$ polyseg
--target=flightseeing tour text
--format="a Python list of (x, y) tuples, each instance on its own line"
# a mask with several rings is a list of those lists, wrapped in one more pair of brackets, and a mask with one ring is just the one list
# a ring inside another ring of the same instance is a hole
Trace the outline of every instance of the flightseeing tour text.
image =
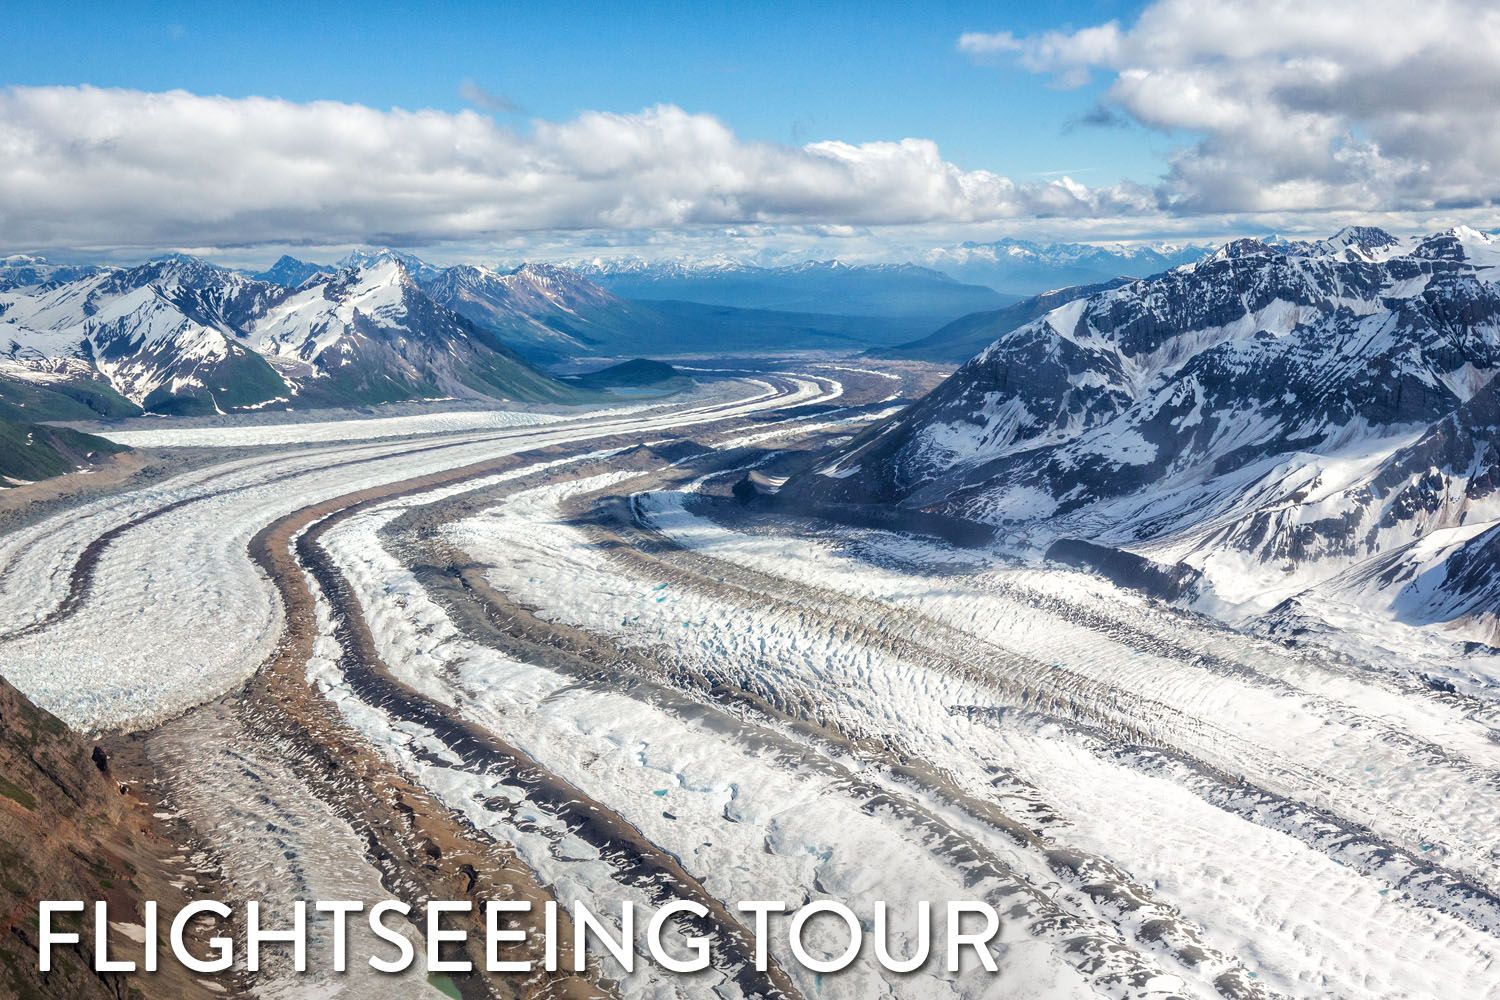
[[(359, 961), (382, 973), (402, 973), (416, 965), (428, 973), (470, 973), (477, 965), (467, 958), (454, 958), (455, 947), (469, 944), (470, 932), (453, 924), (480, 916), (483, 922), (484, 972), (525, 973), (538, 967), (550, 972), (567, 968), (559, 957), (559, 904), (549, 899), (540, 908), (540, 921), (528, 900), (493, 900), (477, 911), (471, 900), (429, 901), (420, 912), (398, 899), (367, 904), (348, 900), (297, 901), (270, 914), (260, 902), (248, 901), (240, 912), (222, 901), (198, 900), (167, 917), (153, 900), (144, 903), (139, 926), (133, 913), (123, 919), (138, 930), (130, 947), (110, 946), (109, 927), (122, 916), (110, 914), (107, 901), (45, 900), (39, 903), (39, 972), (51, 971), (54, 948), (81, 945), (84, 934), (92, 935), (94, 971), (104, 973), (156, 972), (169, 959), (200, 975), (224, 972), (235, 966), (239, 946), (244, 970), (257, 972), (268, 949), (288, 953), (297, 973), (315, 966), (341, 973)], [(792, 909), (781, 900), (748, 900), (734, 904), (744, 928), (753, 935), (755, 969), (767, 971), (769, 943), (781, 937), (796, 963), (816, 973), (838, 972), (870, 953), (888, 971), (904, 973), (939, 965), (951, 973), (978, 967), (997, 971), (990, 945), (1002, 926), (996, 910), (984, 901), (917, 902), (893, 907), (877, 901), (868, 932), (859, 914), (835, 900), (819, 900)], [(713, 965), (715, 934), (694, 932), (710, 914), (702, 904), (679, 899), (650, 911), (626, 901), (605, 917), (578, 901), (565, 911), (571, 918), (571, 969), (584, 972), (590, 956), (609, 956), (629, 973), (641, 959), (674, 973), (693, 973)], [(361, 920), (377, 943), (371, 954), (350, 955), (351, 923)], [(536, 951), (533, 935), (541, 936), (542, 960), (518, 956)], [(201, 928), (205, 920), (212, 929), (204, 942)], [(942, 925), (934, 928), (934, 909)]]

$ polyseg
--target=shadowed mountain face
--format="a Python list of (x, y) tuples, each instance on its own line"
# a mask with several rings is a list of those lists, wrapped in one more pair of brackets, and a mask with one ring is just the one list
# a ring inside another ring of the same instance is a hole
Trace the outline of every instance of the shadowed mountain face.
[(316, 275), (332, 273), (336, 268), (303, 261), (288, 255), (283, 255), (270, 268), (250, 275), (255, 279), (293, 289), (298, 288)]
[[(999, 337), (918, 405), (871, 429), (786, 486), (787, 495), (824, 501), (893, 504), (1000, 525), (1039, 545), (1067, 535), (1134, 550), (1204, 570), (1208, 587), (1249, 561), (1267, 581), (1317, 583), (1440, 531), (1466, 531), (1500, 516), (1493, 501), (1495, 392), (1489, 381), (1500, 368), (1500, 244), (1466, 229), (1404, 242), (1366, 228), (1314, 243), (1280, 244), (1240, 241), (1197, 263), (1070, 301)], [(1415, 578), (1410, 570), (1378, 576), (1387, 588)], [(1469, 564), (1483, 559), (1475, 545), (1455, 537)], [(1375, 602), (1411, 602), (1411, 597), (1382, 590)], [(1453, 606), (1424, 596), (1423, 607)]]
[(1000, 337), (1068, 302), (1126, 284), (1128, 279), (1120, 278), (1103, 283), (1062, 288), (1036, 295), (1000, 309), (972, 313), (951, 322), (921, 339), (901, 344), (873, 349), (869, 354), (874, 357), (928, 361), (940, 363), (959, 364), (970, 358)]

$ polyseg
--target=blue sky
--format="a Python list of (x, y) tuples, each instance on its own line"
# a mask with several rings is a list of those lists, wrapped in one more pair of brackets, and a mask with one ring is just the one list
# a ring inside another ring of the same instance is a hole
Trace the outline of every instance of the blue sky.
[(1140, 129), (1077, 129), (1068, 125), (1093, 105), (1101, 86), (1062, 91), (1018, 67), (977, 65), (957, 51), (956, 40), (965, 31), (1029, 33), (1130, 18), (1140, 5), (1106, 0), (1078, 0), (1068, 3), (769, 3), (553, 4), (549, 3), (299, 4), (183, 3), (77, 5), (52, 3), (7, 3), (6, 84), (91, 84), (153, 90), (181, 88), (202, 94), (277, 96), (297, 101), (333, 99), (384, 107), (460, 108), (466, 80), (515, 103), (526, 117), (564, 119), (586, 109), (630, 112), (661, 102), (718, 115), (744, 137), (797, 144), (831, 137), (851, 142), (919, 136), (935, 139), (949, 159), (964, 167), (992, 169), (1021, 177), (1068, 170), (1095, 183), (1159, 173), (1164, 142)]
[[(1219, 0), (1075, 0), (1065, 3), (470, 4), (19, 3), (6, 4), (7, 45), (0, 69), (0, 145), (25, 152), (0, 167), (0, 249), (333, 246), (375, 241), (561, 253), (571, 246), (703, 249), (818, 245), (817, 253), (897, 257), (911, 247), (1010, 235), (1076, 239), (1212, 238), (1249, 232), (1324, 232), (1350, 221), (1414, 230), (1457, 220), (1487, 225), (1500, 188), (1500, 110), (1463, 97), (1500, 89), (1500, 21), (1482, 0), (1449, 0), (1416, 20), (1396, 0)], [(1436, 64), (1469, 66), (1462, 74), (1433, 76)], [(1110, 126), (1083, 124), (1102, 108)], [(443, 112), (417, 119), (391, 109)]]

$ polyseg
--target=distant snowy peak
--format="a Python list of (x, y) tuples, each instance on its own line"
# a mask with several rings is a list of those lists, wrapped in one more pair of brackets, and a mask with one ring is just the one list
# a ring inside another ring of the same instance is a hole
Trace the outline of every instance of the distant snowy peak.
[(1404, 258), (1466, 262), (1480, 268), (1488, 268), (1500, 263), (1500, 241), (1495, 236), (1464, 226), (1454, 227), (1439, 233), (1399, 238), (1378, 227), (1347, 227), (1325, 240), (1288, 240), (1277, 237), (1234, 240), (1211, 255), (1216, 258), (1252, 256), (1258, 254), (1274, 254), (1303, 259), (1330, 259), (1351, 262), (1382, 263)]
[(951, 247), (934, 248), (921, 256), (921, 262), (963, 281), (982, 284), (1005, 293), (1028, 296), (1073, 285), (1099, 284), (1120, 277), (1143, 277), (1202, 259), (1213, 252), (1212, 246), (1165, 244), (1128, 244), (1044, 243), (1013, 239), (1004, 239), (987, 243), (968, 242)]
[(747, 259), (721, 254), (698, 258), (685, 257), (649, 259), (636, 255), (620, 257), (596, 257), (585, 259), (569, 259), (558, 262), (562, 266), (593, 279), (627, 276), (669, 278), (749, 270), (764, 270), (765, 268)]
[(273, 360), (295, 393), (324, 401), (378, 402), (416, 398), (482, 394), (504, 398), (559, 399), (572, 395), (572, 390), (532, 369), (464, 317), (434, 299), (419, 284), (413, 272), (420, 269), (402, 254), (375, 253), (324, 277), (316, 277), (265, 312), (246, 332), (259, 353)]
[(1303, 243), (1292, 244), (1268, 242), (1254, 237), (1245, 237), (1229, 241), (1216, 249), (1204, 259), (1211, 261), (1230, 260), (1290, 253), (1292, 249), (1304, 250), (1313, 244)]
[(104, 265), (56, 263), (39, 256), (17, 254), (0, 258), (0, 291), (23, 287), (67, 282), (111, 269)]
[(425, 284), (441, 276), (444, 269), (438, 266), (430, 264), (412, 254), (387, 248), (353, 250), (337, 263), (340, 268), (366, 268), (393, 261), (400, 263), (419, 284)]
[(1144, 262), (1151, 267), (1165, 267), (1197, 259), (1212, 251), (1210, 246), (1166, 243), (1131, 244), (1127, 243), (1043, 243), (1008, 238), (986, 243), (966, 242), (950, 248), (934, 248), (925, 258), (939, 268), (945, 263), (961, 263), (973, 260), (1025, 260), (1057, 265), (1111, 261)]
[(572, 269), (550, 264), (525, 263), (511, 270), (501, 270), (475, 265), (458, 265), (450, 268), (428, 286), (429, 293), (439, 301), (457, 308), (457, 304), (483, 305), (497, 314), (508, 313), (531, 315), (551, 311), (574, 312), (585, 306), (606, 307), (615, 303), (616, 297)]
[(1357, 226), (1344, 228), (1329, 239), (1321, 242), (1321, 247), (1328, 252), (1336, 252), (1341, 249), (1349, 251), (1366, 260), (1378, 260), (1390, 255), (1400, 247), (1401, 241), (1378, 227)]
[(364, 266), (348, 266), (291, 294), (264, 313), (248, 329), (254, 348), (264, 354), (313, 361), (350, 334), (360, 314), (369, 323), (390, 328), (404, 325), (410, 295), (421, 293), (402, 262), (394, 258), (374, 258)]
[(585, 305), (600, 307), (610, 306), (617, 302), (617, 297), (572, 269), (545, 263), (525, 263), (511, 271), (498, 274), (489, 271), (491, 279), (508, 290), (521, 308), (533, 308), (543, 305), (570, 311)]
[(1411, 256), (1429, 260), (1442, 260), (1462, 262), (1472, 265), (1485, 280), (1493, 281), (1500, 280), (1500, 238), (1462, 225), (1416, 241), (1411, 251)]

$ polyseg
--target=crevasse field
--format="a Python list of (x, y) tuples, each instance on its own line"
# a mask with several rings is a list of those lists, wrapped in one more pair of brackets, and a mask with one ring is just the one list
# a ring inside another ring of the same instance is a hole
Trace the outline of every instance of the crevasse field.
[[(611, 913), (623, 899), (651, 906), (674, 894), (715, 901), (839, 899), (866, 916), (884, 899), (895, 913), (894, 953), (913, 947), (910, 902), (985, 899), (1002, 914), (997, 971), (886, 973), (868, 945), (850, 971), (820, 976), (794, 962), (783, 932), (769, 942), (787, 992), (809, 998), (1302, 997), (1474, 997), (1500, 993), (1500, 751), (1492, 702), (1414, 683), (1398, 665), (1323, 646), (1293, 647), (1245, 635), (1081, 573), (911, 535), (746, 510), (726, 494), (746, 472), (852, 434), (902, 398), (902, 370), (808, 364), (768, 372), (718, 371), (694, 394), (668, 403), (569, 413), (440, 414), (351, 422), (129, 431), (119, 438), (140, 448), (213, 449), (220, 457), (116, 496), (101, 497), (0, 537), (0, 655), (12, 682), (83, 730), (151, 729), (150, 747), (181, 778), (174, 806), (198, 829), (220, 830), (219, 864), (246, 898), (371, 898), (401, 887), (367, 850), (332, 780), (310, 778), (294, 747), (274, 739), (275, 704), (242, 694), (247, 681), (303, 638), (300, 674), (350, 737), (466, 823), (474, 838), (508, 848), (549, 893)], [(624, 997), (746, 997), (774, 992), (726, 945), (710, 971), (689, 977), (602, 962), (599, 982)], [(278, 971), (256, 981), (262, 995), (388, 996), (390, 982)], [(302, 517), (288, 543), (297, 579), (253, 555), (268, 528)], [(282, 586), (306, 587), (316, 609), (310, 620), (286, 614)], [(842, 951), (838, 924), (814, 924), (813, 950)]]

